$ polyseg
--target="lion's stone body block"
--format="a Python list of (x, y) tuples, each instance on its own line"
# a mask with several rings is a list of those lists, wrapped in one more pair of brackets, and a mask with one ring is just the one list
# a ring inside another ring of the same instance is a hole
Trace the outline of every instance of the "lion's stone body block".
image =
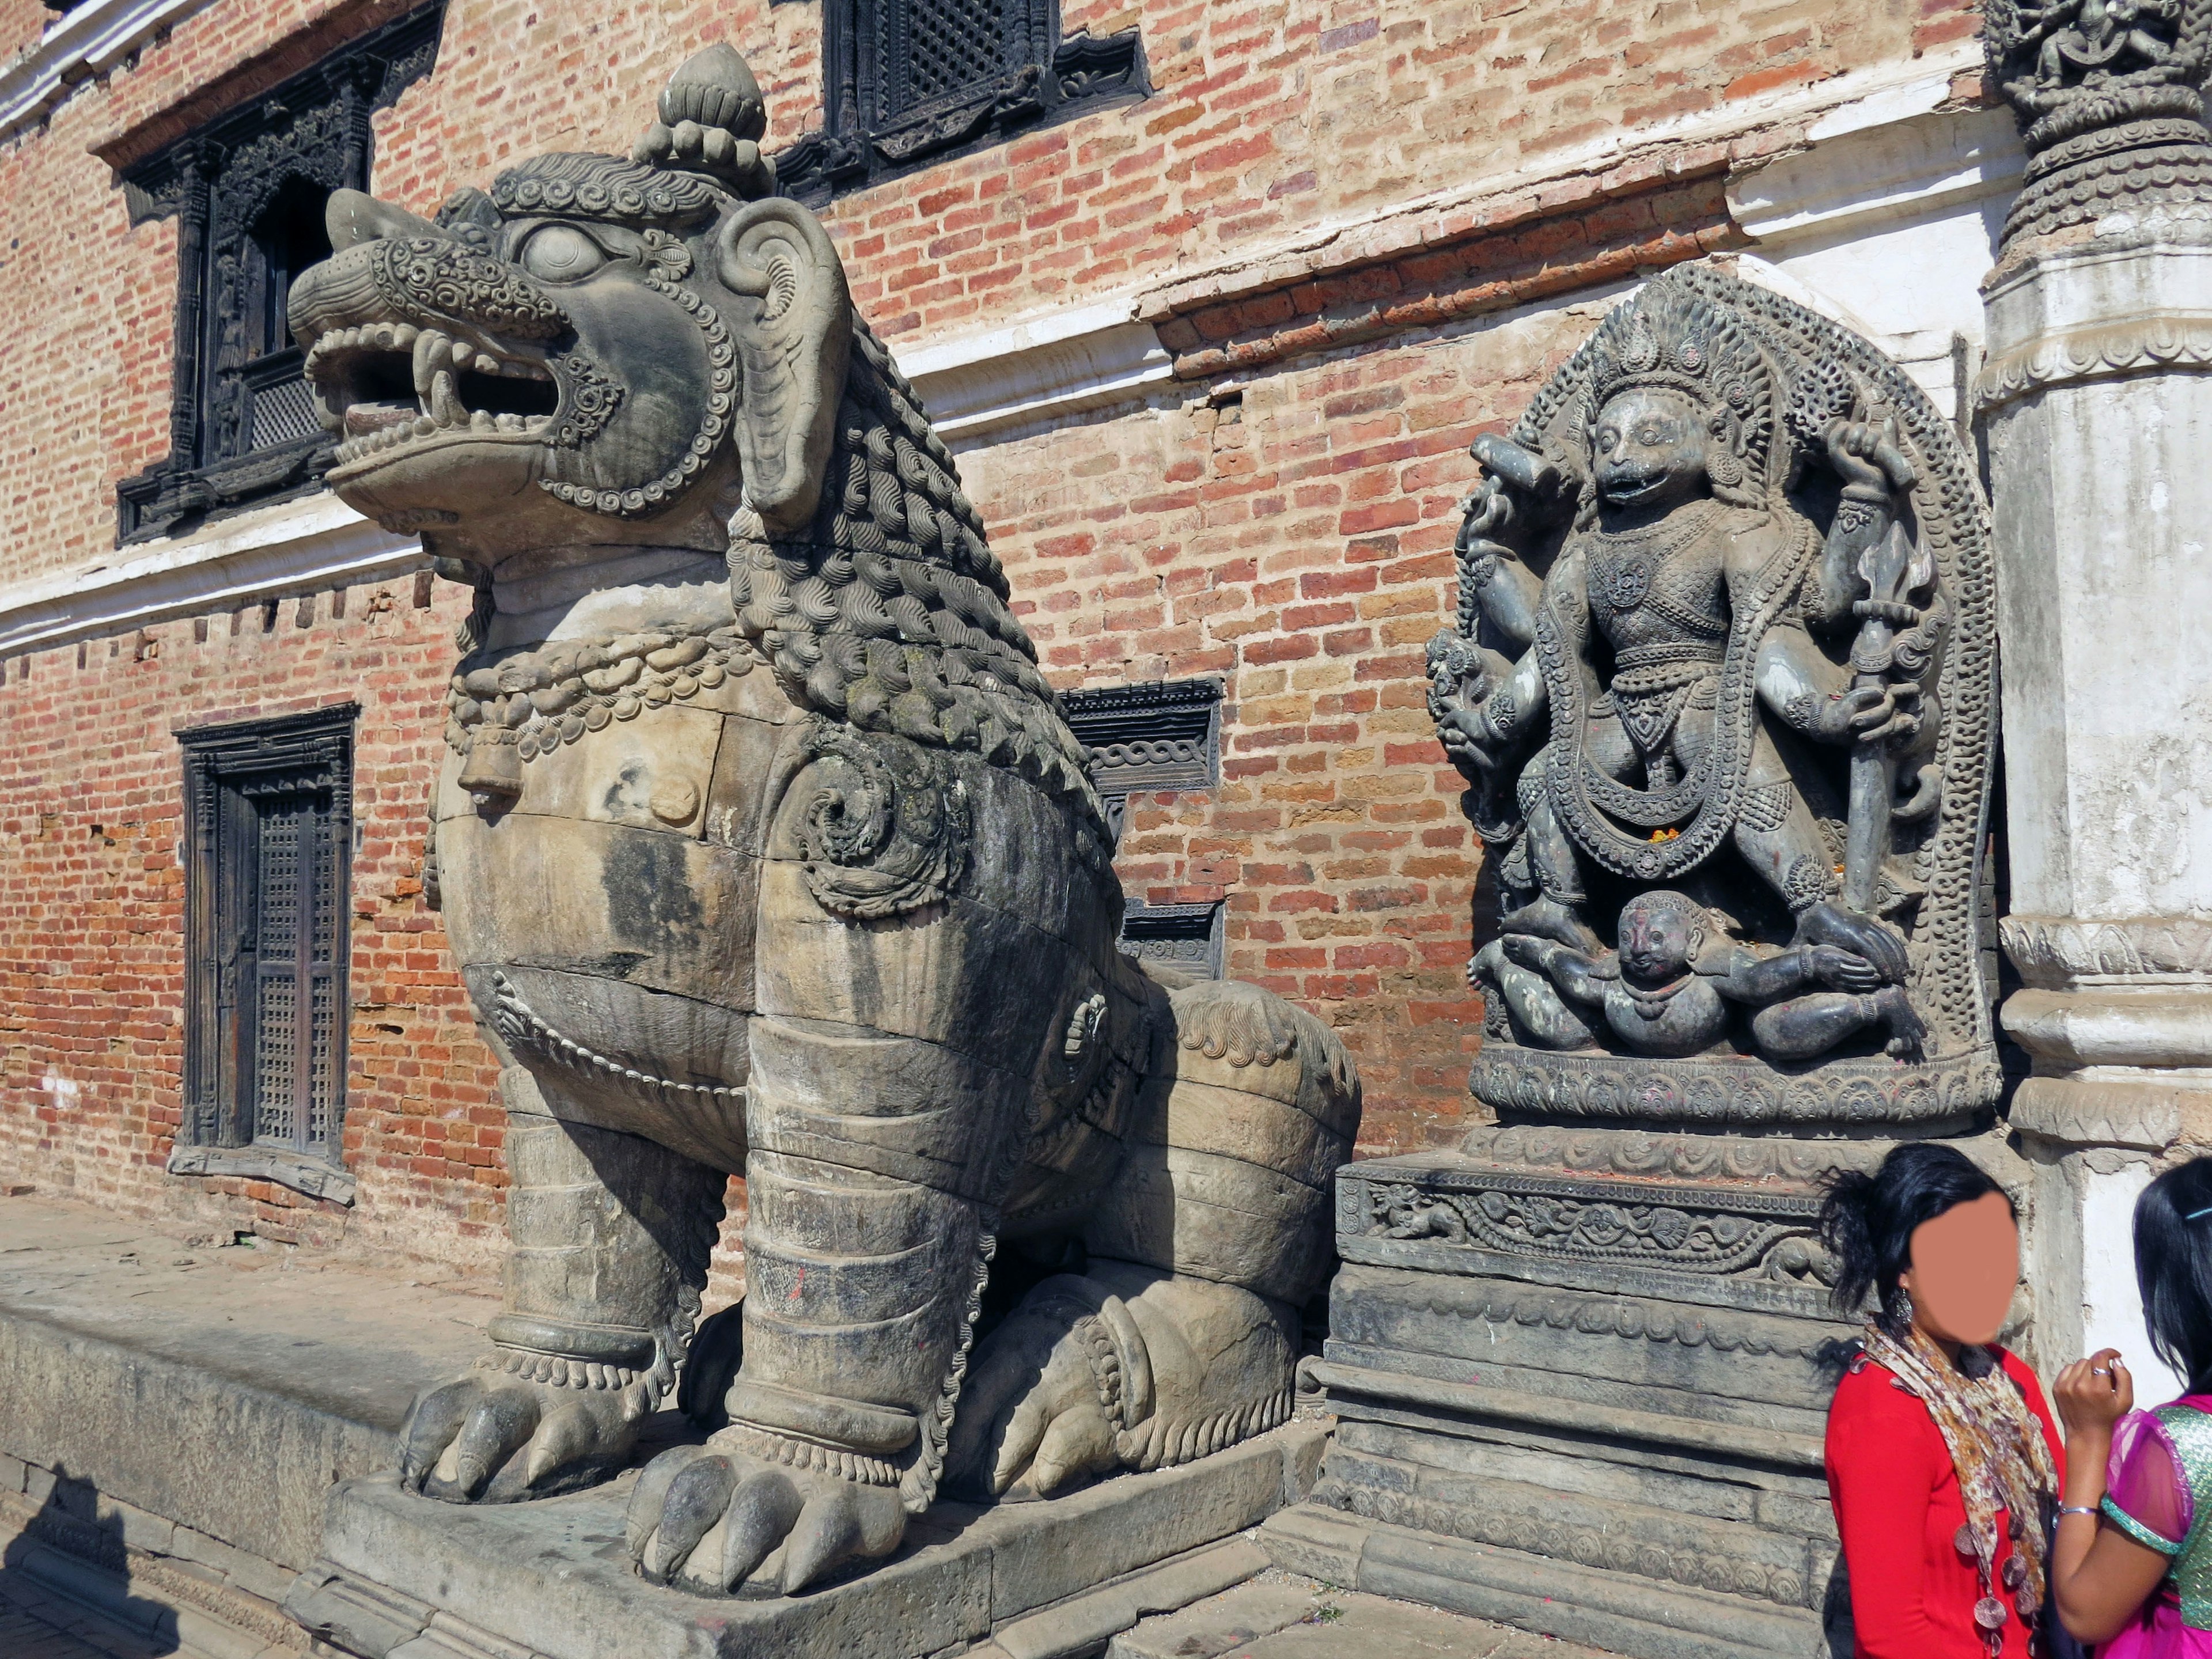
[[(1357, 1133), (1358, 1087), (1345, 1051), (1319, 1023), (1255, 988), (1149, 975), (1116, 950), (1121, 902), (1103, 812), (952, 462), (890, 357), (852, 310), (838, 254), (810, 213), (774, 193), (757, 87), (733, 51), (713, 46), (679, 70), (635, 156), (540, 155), (448, 200), (434, 223), (349, 191), (332, 200), (332, 258), (295, 285), (290, 314), (325, 422), (345, 434), (331, 480), (344, 499), (424, 544), (479, 594), (452, 686), (430, 878), (473, 1000), (507, 1067), (510, 1255), (507, 1303), (483, 1366), (418, 1404), (403, 1484), (455, 1502), (539, 1498), (605, 1480), (625, 1463), (643, 1414), (677, 1389), (715, 1437), (659, 1460), (639, 1482), (628, 1546), (646, 1576), (702, 1591), (797, 1589), (849, 1558), (887, 1553), (947, 1477), (977, 1490), (1041, 1495), (1098, 1473), (1184, 1462), (1272, 1427), (1288, 1415), (1297, 1313), (1327, 1271), (1328, 1181)], [(693, 1349), (700, 1292), (729, 1173), (746, 1178), (748, 1298)]]

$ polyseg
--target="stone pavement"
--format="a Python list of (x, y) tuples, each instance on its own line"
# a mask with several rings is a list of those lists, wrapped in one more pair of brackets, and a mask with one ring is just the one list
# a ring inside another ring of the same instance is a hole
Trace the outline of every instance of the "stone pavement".
[(7, 1659), (228, 1659), (207, 1648), (118, 1624), (58, 1596), (18, 1569), (0, 1567), (0, 1656)]
[(1611, 1659), (1610, 1656), (1558, 1639), (1401, 1601), (1342, 1589), (1273, 1569), (1252, 1580), (1176, 1612), (1148, 1619), (1112, 1640), (1105, 1659)]

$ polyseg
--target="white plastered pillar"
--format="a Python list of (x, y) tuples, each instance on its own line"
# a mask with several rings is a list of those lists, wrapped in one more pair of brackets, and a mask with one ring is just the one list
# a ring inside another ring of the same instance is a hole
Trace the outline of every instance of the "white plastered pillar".
[(2136, 1370), (2143, 1404), (2171, 1399), (2179, 1384), (2149, 1352), (2134, 1279), (2130, 1226), (2134, 1200), (2162, 1164), (2212, 1139), (2212, 240), (2202, 222), (2115, 219), (2069, 245), (2005, 260), (1986, 286), (1989, 359), (1979, 385), (1997, 547), (2010, 902), (2002, 941), (2025, 981), (2001, 1014), (2034, 1064), (2012, 1103), (2011, 1122), (2040, 1172), (2033, 1257), (2038, 1355), (2047, 1370), (2103, 1345), (2120, 1347)]

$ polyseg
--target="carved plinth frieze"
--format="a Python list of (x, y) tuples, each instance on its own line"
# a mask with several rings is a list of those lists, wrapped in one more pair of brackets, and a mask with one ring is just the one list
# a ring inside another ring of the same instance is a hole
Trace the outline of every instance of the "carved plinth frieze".
[(1636, 1291), (1674, 1297), (1705, 1307), (1733, 1306), (1833, 1322), (1826, 1295), (1832, 1269), (1816, 1237), (1823, 1164), (1802, 1178), (1706, 1178), (1662, 1170), (1571, 1170), (1559, 1161), (1521, 1162), (1490, 1157), (1474, 1146), (1468, 1151), (1358, 1163), (1338, 1178), (1338, 1250), (1348, 1260), (1455, 1274), (1548, 1284), (1605, 1293)]

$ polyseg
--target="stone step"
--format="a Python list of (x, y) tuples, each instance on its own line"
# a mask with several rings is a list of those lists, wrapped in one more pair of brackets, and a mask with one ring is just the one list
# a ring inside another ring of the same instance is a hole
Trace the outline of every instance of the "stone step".
[(1150, 1618), (1111, 1640), (1104, 1659), (1613, 1659), (1612, 1656), (1546, 1636), (1328, 1584), (1314, 1579), (1272, 1570), (1243, 1584), (1168, 1614)]

